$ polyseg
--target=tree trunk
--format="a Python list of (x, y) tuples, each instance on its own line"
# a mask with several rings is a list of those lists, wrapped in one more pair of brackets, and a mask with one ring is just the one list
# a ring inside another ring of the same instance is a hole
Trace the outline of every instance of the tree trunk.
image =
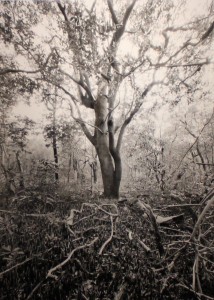
[(111, 155), (108, 148), (108, 142), (106, 136), (105, 139), (101, 136), (97, 139), (97, 143), (96, 147), (97, 153), (99, 159), (101, 170), (103, 184), (104, 190), (104, 196), (109, 198), (113, 197), (114, 183), (114, 168), (112, 160)]
[(117, 155), (119, 156), (114, 159), (115, 165), (114, 177), (113, 182), (114, 180), (113, 185), (113, 194), (115, 198), (119, 198), (119, 193), (121, 180), (122, 174), (122, 166), (121, 159), (120, 155)]
[(57, 183), (59, 179), (58, 168), (58, 155), (57, 146), (56, 131), (55, 124), (53, 127), (53, 152), (54, 156), (55, 170), (55, 180)]
[(98, 157), (100, 164), (102, 176), (103, 185), (104, 189), (104, 197), (113, 197), (114, 183), (114, 167), (112, 157), (109, 149), (108, 132), (107, 120), (108, 112), (108, 99), (104, 95), (106, 94), (103, 88), (97, 98), (95, 109), (95, 124), (96, 128), (95, 137), (95, 146)]
[(67, 183), (71, 182), (70, 181), (70, 178), (71, 164), (72, 159), (71, 154), (70, 152), (69, 157), (68, 169), (67, 178)]
[(109, 139), (108, 135), (109, 135), (107, 122), (108, 114), (109, 114), (108, 107), (108, 100), (106, 96), (105, 98), (105, 93), (102, 91), (99, 96), (95, 107), (95, 118), (96, 116), (95, 123), (96, 128), (95, 137), (95, 146), (97, 154), (99, 159), (101, 169), (104, 191), (104, 196), (110, 198), (119, 198), (119, 191), (122, 172), (121, 158), (118, 152), (116, 156), (112, 156), (109, 147)]
[(16, 154), (16, 158), (18, 169), (20, 175), (19, 184), (20, 188), (25, 188), (24, 179), (23, 171), (22, 166), (19, 155), (19, 151), (17, 151)]

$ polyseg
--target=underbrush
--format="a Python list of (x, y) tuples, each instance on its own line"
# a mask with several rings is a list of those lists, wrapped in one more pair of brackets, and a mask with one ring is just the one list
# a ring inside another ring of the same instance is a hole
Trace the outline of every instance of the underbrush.
[[(205, 298), (196, 285), (195, 291), (192, 286), (197, 243), (187, 242), (190, 235), (188, 228), (192, 226), (191, 216), (185, 216), (185, 221), (159, 224), (157, 229), (148, 214), (140, 210), (134, 205), (136, 200), (115, 202), (97, 198), (92, 200), (75, 194), (62, 200), (57, 194), (52, 195), (33, 191), (24, 192), (10, 200), (7, 206), (0, 209), (0, 266), (0, 299), (46, 299), (58, 300), (63, 299), (124, 299), (213, 299), (213, 258), (212, 251), (207, 250), (206, 256), (207, 262), (205, 266), (200, 259), (198, 270), (201, 289), (211, 298)], [(163, 254), (160, 250), (159, 243), (163, 246)], [(208, 239), (213, 238), (213, 234), (209, 233)], [(205, 273), (205, 267), (211, 271)], [(172, 213), (166, 210), (165, 215)], [(201, 255), (206, 255), (201, 251)]]

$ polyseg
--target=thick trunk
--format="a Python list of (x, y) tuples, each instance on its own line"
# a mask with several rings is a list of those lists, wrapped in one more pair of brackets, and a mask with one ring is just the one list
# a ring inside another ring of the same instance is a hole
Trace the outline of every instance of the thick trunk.
[(95, 108), (95, 118), (96, 116), (95, 124), (96, 128), (95, 137), (95, 146), (98, 157), (100, 164), (102, 176), (103, 185), (104, 189), (104, 196), (109, 197), (113, 197), (114, 185), (114, 167), (112, 157), (109, 148), (108, 131), (107, 120), (107, 116), (109, 112), (108, 109), (108, 102), (107, 98), (103, 95), (105, 94), (103, 90), (97, 98), (97, 102)]
[(119, 193), (121, 180), (122, 174), (122, 165), (120, 156), (118, 155), (114, 161), (115, 163), (114, 180), (112, 181), (114, 181), (113, 186), (113, 195), (115, 198), (119, 198)]
[(108, 147), (107, 139), (104, 139), (100, 136), (101, 137), (97, 138), (97, 143), (96, 148), (100, 164), (102, 177), (104, 192), (104, 196), (107, 197), (113, 197), (114, 183), (114, 168), (112, 160)]
[(98, 157), (100, 162), (104, 192), (104, 196), (110, 198), (119, 198), (120, 182), (121, 182), (122, 170), (121, 160), (119, 156), (115, 163), (115, 167), (113, 164), (112, 158), (110, 154), (109, 150), (107, 147), (107, 152), (105, 154), (98, 146), (97, 151)]
[(114, 133), (113, 118), (112, 113), (114, 101), (114, 98), (106, 97), (105, 87), (100, 91), (100, 95), (97, 97), (97, 101), (95, 107), (95, 124), (96, 128), (95, 133), (95, 141), (94, 145), (99, 159), (101, 169), (104, 191), (104, 196), (111, 198), (119, 198), (119, 192), (122, 173), (122, 167), (120, 153), (119, 149), (116, 149), (114, 142)]

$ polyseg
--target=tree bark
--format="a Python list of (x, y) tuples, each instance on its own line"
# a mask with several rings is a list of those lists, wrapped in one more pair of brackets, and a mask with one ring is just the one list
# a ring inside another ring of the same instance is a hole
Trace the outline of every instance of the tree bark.
[(19, 155), (19, 151), (17, 151), (16, 154), (16, 158), (18, 169), (20, 175), (19, 184), (20, 188), (25, 188), (24, 179), (23, 171), (22, 166)]
[(98, 157), (100, 164), (101, 170), (104, 189), (104, 196), (109, 198), (114, 197), (114, 167), (112, 157), (109, 149), (108, 130), (107, 124), (108, 106), (108, 100), (105, 96), (105, 86), (98, 95), (95, 107), (95, 127), (96, 125), (95, 134), (95, 146)]
[(56, 132), (56, 128), (54, 124), (53, 129), (53, 152), (54, 156), (55, 170), (55, 180), (57, 183), (59, 179), (58, 168), (58, 158), (57, 143)]
[(113, 182), (114, 182), (113, 185), (113, 194), (115, 198), (119, 198), (119, 194), (120, 186), (122, 175), (122, 164), (120, 155), (118, 153), (118, 157), (117, 157), (114, 159), (115, 165), (114, 177)]

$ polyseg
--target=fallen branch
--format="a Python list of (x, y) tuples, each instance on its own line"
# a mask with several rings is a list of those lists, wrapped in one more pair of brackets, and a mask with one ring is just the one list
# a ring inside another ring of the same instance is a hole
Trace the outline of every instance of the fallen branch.
[(46, 218), (50, 216), (53, 216), (53, 213), (43, 214), (38, 214), (40, 213), (36, 214), (31, 214), (21, 213), (17, 211), (10, 211), (4, 210), (0, 210), (0, 213), (10, 214), (21, 215), (19, 216), (30, 217), (39, 217), (43, 218), (44, 217)]
[(78, 265), (82, 271), (89, 275), (94, 275), (94, 273), (92, 273), (85, 269), (82, 265), (79, 259), (75, 258), (74, 260)]
[(75, 252), (79, 250), (83, 249), (87, 247), (89, 247), (95, 243), (98, 239), (98, 237), (97, 237), (93, 239), (90, 243), (81, 245), (72, 250), (71, 252), (65, 260), (56, 266), (52, 268), (49, 270), (46, 278), (50, 277), (55, 279), (56, 281), (58, 277), (55, 275), (53, 275), (53, 271), (54, 272), (60, 269), (66, 264), (67, 264)]
[(139, 239), (138, 240), (138, 241), (147, 253), (150, 253), (151, 251), (150, 247), (147, 246), (144, 242)]
[(205, 215), (210, 208), (211, 210), (211, 207), (214, 203), (214, 195), (212, 198), (208, 200), (206, 205), (203, 210), (199, 216), (197, 221), (193, 229), (190, 239), (190, 241), (192, 241), (196, 233), (199, 226), (202, 222)]
[(46, 278), (44, 279), (37, 284), (31, 292), (26, 299), (27, 300), (31, 299), (35, 292), (39, 289), (41, 285), (45, 282)]
[(18, 268), (19, 267), (32, 260), (33, 260), (33, 258), (29, 258), (24, 261), (15, 265), (8, 269), (0, 273), (0, 277), (1, 277), (7, 273), (8, 273), (14, 269)]
[(112, 239), (114, 230), (113, 225), (113, 218), (114, 217), (110, 216), (111, 224), (111, 235), (110, 236), (105, 242), (102, 246), (99, 252), (99, 255), (101, 255), (106, 246)]
[(157, 216), (153, 213), (152, 209), (148, 204), (144, 204), (142, 201), (138, 200), (135, 203), (137, 206), (139, 208), (145, 212), (148, 216), (153, 226), (155, 235), (155, 239), (156, 243), (160, 256), (162, 256), (164, 253), (164, 248), (162, 244), (161, 237), (158, 226), (157, 217), (159, 216)]
[(202, 293), (196, 292), (192, 289), (183, 284), (179, 284), (181, 283), (178, 284), (176, 285), (184, 288), (190, 291), (195, 294), (199, 297), (200, 300), (202, 296), (204, 298), (206, 299), (213, 300), (214, 300), (214, 298), (209, 296)]
[(121, 285), (119, 289), (118, 293), (115, 294), (114, 300), (122, 300), (127, 287), (127, 283), (125, 283)]

